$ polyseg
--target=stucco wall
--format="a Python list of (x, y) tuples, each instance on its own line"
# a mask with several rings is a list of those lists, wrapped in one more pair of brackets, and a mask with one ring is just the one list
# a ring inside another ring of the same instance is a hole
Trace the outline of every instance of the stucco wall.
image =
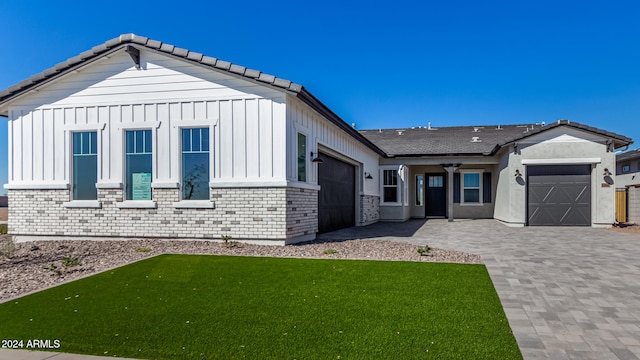
[[(613, 173), (615, 168), (615, 153), (607, 151), (605, 140), (591, 134), (577, 130), (559, 127), (537, 136), (533, 136), (519, 143), (517, 152), (512, 148), (505, 151), (502, 155), (500, 169), (501, 174), (498, 186), (496, 208), (494, 212), (495, 218), (514, 225), (525, 225), (527, 213), (526, 205), (527, 193), (526, 179), (527, 161), (531, 165), (543, 165), (589, 163), (592, 167), (591, 177), (592, 221), (592, 226), (610, 226), (615, 220), (615, 190), (616, 184), (605, 184), (604, 169), (608, 168)], [(519, 180), (514, 176), (517, 169), (523, 175)]]

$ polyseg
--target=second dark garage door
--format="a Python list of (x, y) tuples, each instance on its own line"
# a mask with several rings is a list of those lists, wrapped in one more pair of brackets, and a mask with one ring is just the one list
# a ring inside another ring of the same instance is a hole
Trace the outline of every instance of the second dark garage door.
[(327, 232), (353, 226), (355, 225), (355, 167), (337, 159), (321, 153), (320, 155), (324, 162), (318, 165), (318, 183), (320, 187), (318, 202), (318, 228), (319, 233)]
[(566, 226), (591, 226), (591, 165), (546, 165), (544, 166), (527, 166), (528, 188), (528, 225), (551, 226), (557, 225)]

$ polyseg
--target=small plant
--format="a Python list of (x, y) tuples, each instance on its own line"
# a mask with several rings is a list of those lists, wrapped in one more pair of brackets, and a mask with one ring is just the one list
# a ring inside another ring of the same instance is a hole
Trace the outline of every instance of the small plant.
[(423, 246), (425, 247), (419, 247), (415, 250), (422, 256), (423, 255), (428, 255), (430, 253), (431, 249), (428, 245)]
[(236, 242), (231, 242), (232, 236), (224, 234), (224, 235), (221, 236), (221, 240), (224, 242), (224, 246), (227, 247), (231, 246), (235, 243), (238, 243)]
[(11, 258), (15, 252), (16, 250), (16, 246), (12, 238), (8, 237), (4, 239), (0, 239), (0, 256), (2, 256), (7, 258)]
[(334, 254), (338, 253), (338, 251), (332, 248), (329, 248), (325, 250), (324, 249), (323, 254), (328, 255)]
[(8, 226), (5, 224), (0, 224), (0, 235), (3, 235), (8, 233)]
[(142, 252), (147, 253), (145, 252), (149, 252), (152, 250), (148, 247), (139, 247), (134, 250), (137, 252)]
[(63, 266), (68, 267), (72, 267), (81, 265), (81, 264), (80, 260), (76, 257), (65, 257), (62, 262)]
[(61, 272), (55, 264), (52, 263), (48, 266), (43, 267), (44, 270), (48, 270), (53, 272), (57, 274), (57, 275), (61, 275)]

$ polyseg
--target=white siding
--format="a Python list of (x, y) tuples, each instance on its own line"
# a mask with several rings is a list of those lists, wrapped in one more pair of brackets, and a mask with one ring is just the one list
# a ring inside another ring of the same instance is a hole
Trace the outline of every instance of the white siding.
[[(301, 132), (307, 135), (307, 157), (308, 161), (307, 168), (307, 181), (312, 184), (317, 184), (317, 165), (311, 163), (310, 152), (314, 151), (314, 157), (318, 150), (318, 145), (328, 148), (350, 159), (359, 165), (360, 171), (356, 176), (356, 182), (362, 185), (362, 193), (368, 195), (379, 195), (379, 187), (378, 166), (379, 156), (370, 149), (337, 127), (298, 99), (287, 96), (287, 116), (289, 123), (287, 134), (288, 151), (287, 176), (290, 181), (297, 181), (297, 133)], [(370, 173), (374, 179), (364, 179), (364, 172)]]
[(178, 183), (180, 174), (180, 126), (210, 126), (212, 154), (211, 180), (271, 181), (286, 181), (284, 136), (286, 132), (285, 95), (275, 89), (148, 51), (142, 51), (143, 70), (136, 70), (129, 56), (122, 51), (95, 62), (19, 98), (9, 104), (9, 185), (30, 185), (42, 183), (69, 184), (69, 162), (71, 158), (70, 132), (96, 130), (99, 138), (99, 183), (123, 183), (124, 133), (125, 129), (152, 129), (154, 133), (154, 181)]

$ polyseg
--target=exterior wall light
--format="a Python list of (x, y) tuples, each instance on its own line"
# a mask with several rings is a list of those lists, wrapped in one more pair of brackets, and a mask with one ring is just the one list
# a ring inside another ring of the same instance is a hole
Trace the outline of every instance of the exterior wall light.
[(368, 172), (365, 172), (364, 175), (365, 175), (365, 179), (373, 179), (372, 175)]
[(522, 173), (520, 173), (519, 169), (516, 169), (515, 173), (515, 177), (519, 177), (518, 178), (522, 177)]
[[(311, 162), (317, 164), (319, 164), (324, 163), (323, 159), (320, 158), (316, 156), (314, 159), (314, 153), (312, 150), (310, 153), (312, 160)], [(315, 155), (317, 155), (316, 153)]]

